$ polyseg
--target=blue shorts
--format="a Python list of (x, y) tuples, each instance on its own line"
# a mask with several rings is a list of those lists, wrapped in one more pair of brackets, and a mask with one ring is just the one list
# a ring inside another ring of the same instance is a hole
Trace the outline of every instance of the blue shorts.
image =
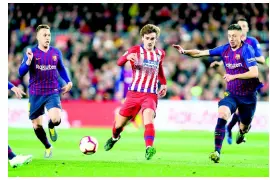
[(52, 108), (59, 108), (61, 109), (60, 95), (58, 94), (53, 94), (49, 95), (30, 95), (29, 98), (29, 119), (33, 120), (34, 119), (38, 118), (39, 116), (44, 114), (44, 106), (48, 110)]
[(232, 95), (227, 91), (223, 94), (225, 94), (225, 97), (221, 100), (219, 101), (218, 105), (221, 106), (227, 106), (230, 110), (232, 115), (236, 110), (238, 107), (239, 115), (240, 119), (242, 124), (246, 125), (250, 125), (254, 115), (256, 109), (257, 99), (256, 94), (254, 94), (246, 96), (242, 96)]

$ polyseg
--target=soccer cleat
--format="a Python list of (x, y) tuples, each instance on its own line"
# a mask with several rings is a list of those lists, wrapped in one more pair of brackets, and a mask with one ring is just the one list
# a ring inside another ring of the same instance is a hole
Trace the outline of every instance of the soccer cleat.
[(215, 163), (219, 163), (220, 159), (220, 154), (216, 151), (211, 153), (210, 154), (209, 158)]
[(228, 144), (230, 144), (231, 146), (232, 142), (232, 132), (226, 128), (226, 136)]
[(240, 133), (240, 131), (239, 131), (236, 138), (236, 143), (239, 144), (243, 142), (246, 142), (245, 135)]
[(15, 168), (21, 166), (25, 164), (27, 164), (32, 161), (32, 155), (18, 155), (13, 158), (14, 159), (9, 160), (9, 162), (11, 166), (11, 167)]
[(45, 148), (44, 158), (51, 158), (52, 156), (52, 145), (50, 148), (46, 149)]
[(113, 140), (112, 137), (109, 139), (107, 141), (104, 147), (105, 151), (109, 151), (114, 145), (118, 140), (119, 142), (120, 137), (121, 138), (120, 134), (117, 140)]
[(146, 150), (145, 156), (146, 160), (150, 160), (156, 153), (156, 149), (155, 148), (150, 146), (151, 147), (147, 147)]
[(52, 128), (49, 128), (49, 132), (51, 140), (54, 142), (56, 141), (58, 136), (57, 133), (55, 129), (55, 126), (54, 128), (50, 129)]

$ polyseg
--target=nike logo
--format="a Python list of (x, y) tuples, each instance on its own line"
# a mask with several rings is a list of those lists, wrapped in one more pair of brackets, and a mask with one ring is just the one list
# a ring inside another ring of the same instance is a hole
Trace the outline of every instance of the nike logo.
[(40, 60), (42, 58), (36, 58), (36, 60)]

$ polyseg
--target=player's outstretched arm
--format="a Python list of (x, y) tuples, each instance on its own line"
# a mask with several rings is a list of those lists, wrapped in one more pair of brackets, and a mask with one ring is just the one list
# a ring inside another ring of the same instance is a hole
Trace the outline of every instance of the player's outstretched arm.
[(25, 54), (22, 62), (19, 69), (19, 74), (22, 78), (29, 70), (29, 68), (31, 64), (33, 58), (33, 54), (31, 49), (29, 48), (27, 48), (26, 54)]
[(209, 56), (210, 55), (209, 50), (199, 50), (195, 49), (191, 50), (185, 50), (179, 45), (171, 45), (176, 49), (177, 49), (179, 53), (187, 55), (191, 57), (196, 58), (205, 56)]
[(12, 90), (15, 94), (17, 98), (21, 99), (23, 95), (26, 95), (26, 93), (24, 92), (19, 88), (13, 85), (12, 83), (8, 82), (8, 89)]

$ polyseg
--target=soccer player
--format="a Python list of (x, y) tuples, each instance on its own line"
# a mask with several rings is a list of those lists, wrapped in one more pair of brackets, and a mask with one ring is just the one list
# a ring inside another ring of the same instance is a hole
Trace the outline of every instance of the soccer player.
[[(16, 167), (21, 166), (25, 164), (28, 164), (32, 159), (32, 155), (16, 155), (12, 150), (8, 144), (8, 156), (9, 162), (11, 167), (15, 168)], [(12, 84), (13, 83), (8, 82), (8, 89), (12, 90), (15, 94), (17, 98), (21, 99), (24, 94), (25, 96), (25, 93), (19, 88), (18, 88)]]
[[(122, 67), (128, 60), (132, 66), (133, 74), (132, 83), (130, 84), (125, 101), (119, 112), (118, 116), (112, 129), (112, 136), (106, 143), (104, 147), (106, 151), (110, 150), (114, 145), (120, 138), (120, 134), (123, 130), (123, 128), (128, 121), (133, 117), (135, 117), (140, 110), (142, 111), (144, 125), (145, 127), (144, 136), (146, 148), (145, 158), (148, 160), (151, 159), (156, 152), (156, 150), (153, 146), (155, 135), (155, 130), (153, 122), (156, 112), (157, 103), (158, 97), (164, 97), (167, 91), (166, 80), (163, 69), (162, 63), (164, 59), (165, 55), (164, 50), (159, 49), (155, 48), (156, 41), (160, 34), (160, 30), (157, 26), (150, 24), (146, 24), (140, 31), (140, 35), (142, 39), (143, 44), (134, 46), (130, 48), (118, 59), (117, 64)], [(158, 92), (158, 79), (161, 85), (161, 86)]]
[(257, 100), (256, 93), (257, 89), (261, 84), (258, 78), (258, 69), (256, 60), (253, 48), (249, 45), (241, 40), (242, 31), (241, 27), (237, 24), (233, 24), (228, 27), (228, 37), (229, 43), (215, 48), (210, 50), (184, 50), (181, 46), (177, 45), (173, 45), (180, 53), (196, 58), (196, 57), (209, 56), (221, 56), (225, 67), (226, 73), (223, 78), (227, 81), (227, 89), (225, 93), (224, 92), (225, 97), (217, 104), (219, 105), (218, 112), (218, 118), (215, 130), (215, 151), (210, 154), (210, 159), (216, 163), (218, 163), (220, 159), (220, 154), (222, 146), (223, 141), (225, 136), (225, 126), (227, 121), (230, 117), (236, 110), (238, 108), (240, 119), (240, 128), (236, 139), (236, 143), (239, 144), (244, 140), (245, 135), (249, 130), (252, 119), (255, 112)]
[[(261, 50), (260, 45), (256, 38), (248, 36), (247, 35), (249, 29), (247, 20), (243, 18), (238, 20), (237, 23), (241, 28), (242, 29), (242, 33), (241, 40), (248, 44), (252, 46), (255, 52), (256, 61), (261, 64), (263, 64), (265, 63), (265, 59), (263, 55)], [(239, 113), (237, 110), (233, 115), (232, 119), (228, 124), (226, 130), (227, 131), (226, 136), (228, 144), (232, 144), (232, 129), (237, 122), (238, 122), (238, 126), (240, 123)], [(210, 64), (210, 67), (218, 66), (223, 64), (223, 62), (221, 61), (215, 61)], [(244, 141), (246, 141), (245, 139)]]
[(61, 121), (61, 107), (60, 96), (59, 94), (61, 90), (58, 83), (58, 72), (67, 84), (62, 88), (63, 93), (67, 93), (72, 87), (72, 83), (69, 78), (65, 69), (63, 62), (62, 54), (60, 50), (54, 47), (50, 46), (51, 37), (50, 28), (48, 25), (43, 24), (38, 26), (36, 30), (37, 36), (38, 45), (27, 49), (26, 54), (24, 55), (22, 63), (19, 69), (19, 75), (24, 76), (28, 71), (30, 72), (29, 89), (29, 118), (31, 119), (35, 134), (45, 147), (45, 153), (44, 157), (49, 159), (52, 155), (52, 147), (48, 140), (45, 132), (42, 125), (42, 116), (44, 113), (44, 106), (48, 111), (48, 115), (50, 119), (48, 124), (49, 132), (51, 140), (55, 142), (58, 136), (54, 127), (59, 125)]

